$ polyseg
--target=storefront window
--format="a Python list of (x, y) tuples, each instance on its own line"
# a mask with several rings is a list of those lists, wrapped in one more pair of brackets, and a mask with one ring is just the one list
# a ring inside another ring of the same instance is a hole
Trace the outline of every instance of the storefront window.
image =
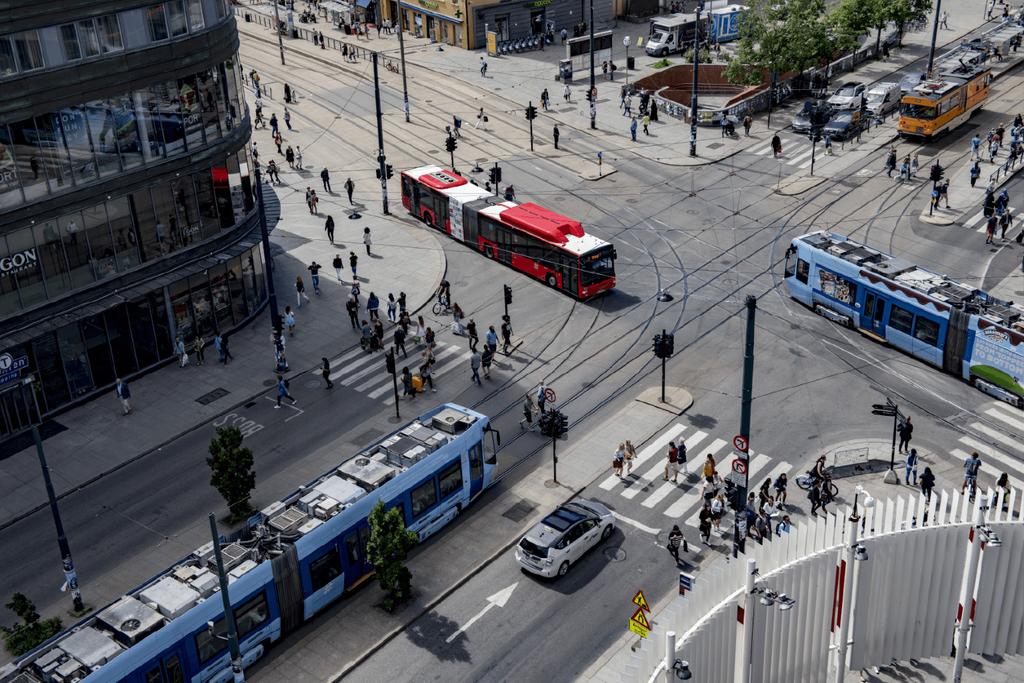
[(201, 235), (204, 239), (218, 233), (222, 226), (218, 213), (216, 199), (213, 191), (212, 178), (207, 174), (199, 173), (194, 177), (199, 217), (199, 221), (201, 225)]
[(264, 259), (261, 246), (257, 246), (252, 250), (253, 268), (253, 272), (255, 287), (257, 294), (257, 300), (262, 301), (267, 297), (264, 264)]
[(57, 192), (73, 187), (72, 173), (58, 116), (54, 114), (47, 114), (35, 117), (35, 127), (31, 132), (39, 148), (39, 152), (49, 185), (50, 193)]
[[(16, 311), (20, 308), (20, 304), (16, 277), (11, 273), (4, 271), (0, 271), (0, 315), (7, 314)], [(0, 235), (0, 254), (6, 255), (10, 253), (7, 243), (6, 237)]]
[(217, 86), (214, 78), (215, 70), (205, 70), (197, 75), (196, 79), (198, 91), (198, 96), (203, 123), (208, 144), (220, 138), (220, 129), (219, 122), (223, 114), (222, 108), (218, 108)]
[(188, 76), (177, 80), (178, 96), (185, 130), (186, 138), (189, 149), (199, 149), (203, 144), (203, 121), (200, 107), (198, 87), (194, 76)]
[(167, 81), (149, 86), (149, 95), (151, 103), (157, 113), (156, 123), (162, 134), (167, 157), (185, 151), (185, 136), (180, 104), (177, 94), (177, 81)]
[(138, 369), (128, 324), (127, 309), (126, 305), (119, 305), (104, 312), (104, 318), (116, 375), (120, 377), (124, 377), (134, 372)]
[(124, 271), (140, 263), (137, 235), (128, 199), (125, 195), (107, 201), (106, 206), (117, 257), (118, 271)]
[(145, 368), (157, 362), (160, 356), (153, 324), (153, 315), (149, 300), (144, 297), (131, 302), (126, 305), (135, 352), (140, 368)]
[(81, 332), (77, 323), (72, 323), (61, 328), (57, 333), (58, 344), (72, 399), (79, 397), (89, 392), (94, 387), (84, 344), (81, 337)]
[(163, 290), (149, 294), (149, 298), (153, 312), (154, 330), (156, 334), (158, 351), (161, 358), (166, 358), (173, 355), (173, 336)]
[(246, 318), (248, 310), (247, 305), (247, 296), (244, 287), (241, 264), (243, 260), (237, 257), (229, 263), (226, 276), (233, 313), (233, 317), (236, 324), (240, 323)]
[(102, 315), (95, 315), (80, 321), (81, 331), (95, 386), (101, 387), (114, 383), (115, 375), (107, 335)]
[(96, 279), (101, 280), (111, 276), (117, 272), (116, 261), (116, 256), (104, 205), (101, 203), (83, 210), (83, 224), (87, 235), (90, 252), (90, 264)]
[(107, 106), (110, 112), (116, 144), (123, 168), (127, 170), (141, 165), (143, 161), (142, 147), (136, 121), (135, 106), (130, 94), (111, 97), (107, 101)]
[(228, 156), (227, 162), (228, 166), (228, 180), (230, 192), (233, 215), (240, 218), (245, 215), (245, 197), (243, 192), (241, 171), (239, 165), (236, 155), (233, 154)]
[(60, 110), (59, 117), (76, 184), (89, 182), (97, 178), (97, 173), (93, 150), (89, 137), (85, 107), (77, 106)]
[(9, 127), (11, 142), (15, 160), (18, 167), (17, 177), (24, 191), (26, 201), (31, 201), (47, 194), (46, 176), (40, 161), (39, 150), (37, 146), (38, 134), (34, 120), (30, 118), (24, 120), (11, 123)]
[(96, 100), (86, 104), (85, 110), (87, 114), (89, 135), (100, 176), (108, 176), (120, 172), (120, 164), (118, 156), (116, 129), (113, 115), (105, 100)]
[(142, 259), (146, 261), (152, 260), (161, 256), (160, 234), (157, 229), (157, 219), (154, 213), (149, 189), (145, 188), (131, 193), (131, 202), (137, 222)]
[(191, 343), (195, 333), (187, 278), (173, 284), (170, 289), (172, 313), (175, 330), (175, 339), (179, 338), (187, 344)]
[(165, 156), (165, 150), (159, 128), (159, 113), (154, 102), (150, 99), (148, 91), (137, 91), (132, 95), (135, 106), (136, 120), (140, 147), (145, 160), (149, 161)]
[(6, 270), (6, 277), (15, 279), (19, 291), (22, 308), (27, 308), (46, 299), (46, 294), (42, 270), (39, 263), (39, 251), (34, 242), (32, 231), (28, 229), (21, 229), (7, 235), (7, 251), (6, 255), (11, 264)]
[(62, 236), (66, 258), (67, 258), (72, 286), (76, 288), (93, 282), (97, 276), (90, 259), (89, 247), (82, 218), (80, 212), (74, 212), (63, 216), (58, 219), (58, 228)]
[(200, 239), (201, 227), (198, 209), (196, 203), (195, 190), (192, 184), (190, 175), (175, 179), (172, 183), (172, 188), (177, 216), (178, 233), (175, 237), (176, 245), (183, 248), (191, 245)]
[(69, 290), (72, 286), (58, 222), (55, 218), (34, 226), (36, 248), (45, 280), (45, 285), (48, 297), (55, 297)]
[(42, 386), (43, 402), (42, 408), (46, 411), (53, 411), (70, 400), (70, 393), (64, 373), (56, 335), (49, 333), (35, 339), (32, 343), (33, 353), (37, 366), (40, 370), (39, 375)]
[(21, 203), (22, 199), (15, 162), (12, 136), (7, 126), (0, 124), (0, 208), (15, 206)]
[(247, 307), (249, 311), (255, 311), (259, 305), (258, 288), (256, 284), (253, 261), (253, 251), (249, 251), (241, 256), (241, 268)]
[[(210, 175), (222, 227), (230, 227), (234, 222), (234, 214), (232, 206), (232, 198), (229, 183), (229, 174), (227, 166), (214, 166), (211, 170)], [(243, 214), (239, 214), (240, 219)]]
[(208, 277), (206, 273), (190, 276), (192, 306), (198, 332), (207, 338), (214, 334), (215, 328), (211, 297), (209, 288)]
[(151, 187), (150, 191), (153, 202), (153, 209), (156, 216), (156, 223), (154, 227), (155, 235), (161, 255), (176, 250), (180, 233), (177, 216), (175, 210), (173, 197), (170, 185), (165, 182)]
[(227, 281), (227, 268), (223, 263), (209, 269), (210, 292), (211, 292), (215, 326), (216, 330), (226, 330), (231, 328), (233, 324), (233, 319), (231, 305), (231, 294)]

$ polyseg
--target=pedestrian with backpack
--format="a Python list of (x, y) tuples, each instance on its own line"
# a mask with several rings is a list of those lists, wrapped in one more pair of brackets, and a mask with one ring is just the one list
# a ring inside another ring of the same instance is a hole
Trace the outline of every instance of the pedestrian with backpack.
[(282, 398), (288, 398), (293, 406), (297, 401), (289, 394), (289, 383), (281, 374), (277, 374), (277, 399), (275, 409), (281, 408)]
[(684, 553), (687, 549), (685, 547), (685, 538), (678, 525), (674, 525), (668, 536), (667, 548), (678, 564), (680, 561), (679, 552), (681, 544), (684, 547)]

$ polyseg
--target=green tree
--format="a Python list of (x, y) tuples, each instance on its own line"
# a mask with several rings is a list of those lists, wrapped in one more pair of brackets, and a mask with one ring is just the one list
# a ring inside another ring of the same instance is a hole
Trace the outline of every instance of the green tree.
[(0, 626), (3, 636), (5, 647), (12, 656), (19, 656), (28, 652), (38, 645), (61, 631), (63, 627), (61, 619), (56, 617), (40, 621), (40, 616), (36, 610), (35, 605), (23, 593), (14, 593), (6, 607), (17, 615), (23, 622), (9, 626)]
[(411, 597), (411, 573), (404, 563), (408, 552), (418, 541), (417, 534), (406, 529), (404, 519), (400, 508), (385, 509), (383, 501), (378, 501), (368, 517), (370, 536), (367, 543), (367, 559), (374, 567), (380, 587), (387, 593), (383, 602), (384, 608), (390, 612), (398, 605)]
[(844, 53), (851, 52), (857, 49), (861, 37), (873, 27), (864, 4), (864, 0), (843, 0), (829, 12), (827, 22), (837, 51)]
[(751, 8), (742, 15), (740, 22), (740, 36), (735, 56), (731, 59), (725, 71), (726, 78), (732, 83), (752, 85), (761, 84), (764, 70), (771, 74), (773, 81), (779, 74), (789, 71), (802, 71), (819, 63), (830, 56), (834, 48), (830, 40), (824, 0), (789, 0), (782, 4), (775, 0), (752, 0), (746, 4)]
[(245, 517), (251, 510), (249, 503), (251, 492), (255, 488), (254, 459), (251, 450), (242, 446), (243, 435), (237, 427), (219, 427), (209, 446), (210, 457), (206, 458), (211, 471), (210, 484), (220, 493), (227, 503), (233, 519), (237, 520)]

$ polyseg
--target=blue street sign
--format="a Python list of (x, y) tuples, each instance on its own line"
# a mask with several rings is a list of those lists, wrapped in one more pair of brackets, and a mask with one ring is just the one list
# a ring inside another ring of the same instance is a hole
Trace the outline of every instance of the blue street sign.
[(20, 371), (28, 366), (28, 356), (13, 357), (10, 353), (4, 353), (0, 355), (0, 385), (16, 380), (20, 377)]

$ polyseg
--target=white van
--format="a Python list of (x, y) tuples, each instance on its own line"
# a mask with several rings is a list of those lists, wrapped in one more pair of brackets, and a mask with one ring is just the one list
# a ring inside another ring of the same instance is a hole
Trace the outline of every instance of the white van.
[(678, 14), (673, 16), (656, 18), (651, 20), (650, 29), (650, 35), (645, 46), (645, 50), (648, 55), (654, 57), (661, 57), (687, 49), (692, 46), (694, 34), (697, 27), (695, 14)]
[(883, 117), (899, 108), (901, 96), (901, 88), (899, 83), (895, 82), (882, 82), (871, 86), (867, 91), (865, 96), (866, 106), (867, 110), (874, 115)]

